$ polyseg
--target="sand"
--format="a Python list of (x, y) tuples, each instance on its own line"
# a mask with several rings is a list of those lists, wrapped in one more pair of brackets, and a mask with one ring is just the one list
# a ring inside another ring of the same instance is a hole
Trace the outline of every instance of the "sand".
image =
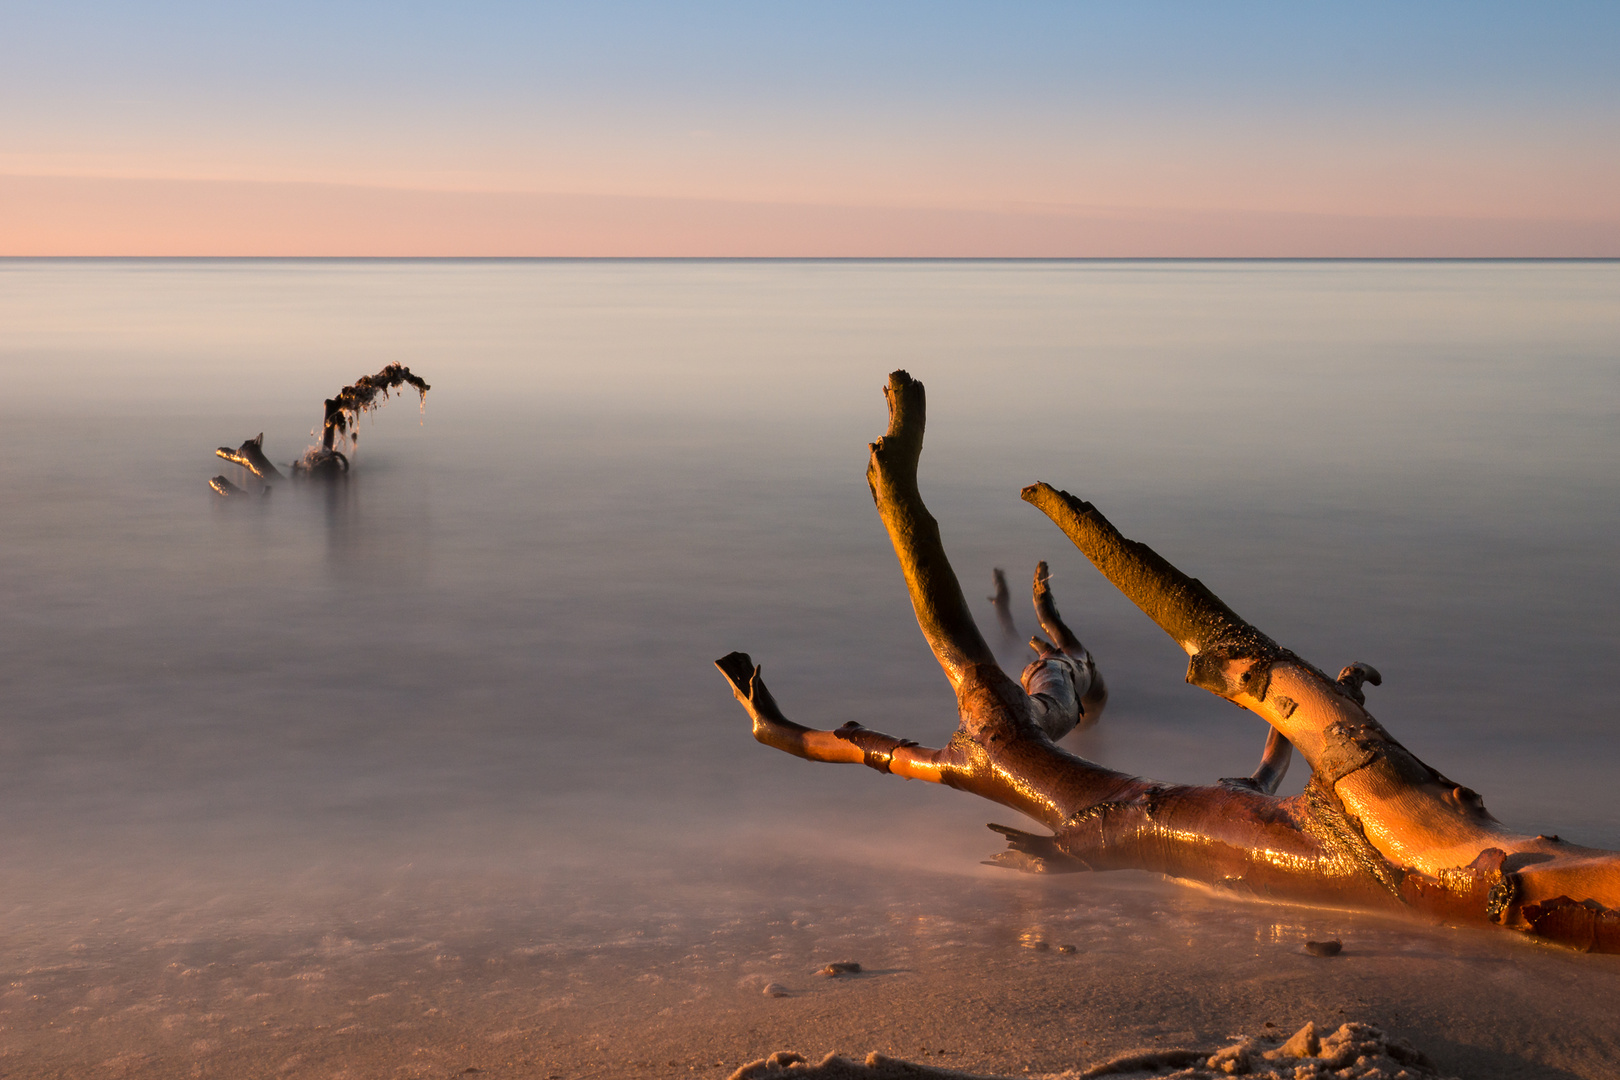
[[(497, 1077), (504, 1078), (834, 1076), (811, 1069), (833, 1053), (879, 1076), (864, 1064), (889, 1059), (978, 1077), (1073, 1076), (1131, 1052), (1184, 1050), (1196, 1076), (1222, 1048), (1250, 1046), (1251, 1065), (1309, 1022), (1326, 1038), (1346, 1023), (1363, 1024), (1419, 1050), (1439, 1076), (1568, 1078), (1620, 1076), (1620, 958), (1576, 955), (1496, 934), (1319, 910), (1234, 901), (1135, 874), (1039, 879), (981, 867), (951, 875), (781, 854), (653, 873), (575, 870), (563, 880), (417, 869), (336, 881), (329, 870), (203, 895), (191, 887), (140, 893), (115, 881), (108, 900), (11, 901), (0, 988), (0, 1077)], [(1341, 939), (1338, 957), (1311, 956), (1305, 940)], [(771, 1070), (759, 1064), (782, 1051), (804, 1056), (804, 1065)], [(831, 962), (859, 962), (860, 973), (820, 975)]]
[[(1234, 1075), (1250, 1076), (1257, 1080), (1309, 1080), (1330, 1076), (1345, 1080), (1423, 1080), (1440, 1076), (1432, 1060), (1404, 1039), (1392, 1038), (1374, 1026), (1349, 1021), (1323, 1037), (1309, 1021), (1291, 1036), (1270, 1035), (1238, 1039), (1219, 1049), (1176, 1048), (1130, 1052), (1087, 1069), (1051, 1074), (1054, 1080), (1091, 1080), (1102, 1077), (1130, 1080), (1153, 1077), (1181, 1080), (1211, 1080)], [(1005, 1080), (890, 1058), (875, 1052), (859, 1063), (832, 1053), (816, 1063), (792, 1052), (781, 1052), (739, 1069), (729, 1080)]]

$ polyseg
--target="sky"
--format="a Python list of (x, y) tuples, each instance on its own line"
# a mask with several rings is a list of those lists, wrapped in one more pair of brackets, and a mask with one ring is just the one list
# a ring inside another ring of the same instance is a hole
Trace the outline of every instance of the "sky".
[(262, 4), (5, 0), (0, 6), (0, 255), (1131, 257), (1180, 256), (1620, 256), (1620, 4), (1606, 3), (878, 3), (301, 3)]

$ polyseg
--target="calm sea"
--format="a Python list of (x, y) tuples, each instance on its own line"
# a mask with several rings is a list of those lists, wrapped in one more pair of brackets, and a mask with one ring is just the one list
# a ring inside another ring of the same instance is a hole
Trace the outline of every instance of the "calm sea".
[[(1108, 674), (1111, 710), (1074, 748), (1108, 764), (1171, 781), (1206, 781), (1251, 770), (1265, 738), (1261, 722), (1182, 683), (1185, 658), (1017, 494), (1038, 479), (1083, 495), (1287, 646), (1329, 670), (1362, 659), (1384, 674), (1368, 705), (1395, 735), (1514, 826), (1620, 848), (1620, 738), (1612, 687), (1620, 654), (1620, 263), (992, 262), (159, 261), (0, 261), (0, 902), (53, 926), (142, 903), (201, 906), (238, 891), (361, 880), (398, 892), (448, 876), (483, 882), (487, 901), (609, 875), (630, 898), (688, 872), (813, 848), (903, 877), (909, 867), (969, 873), (999, 845), (982, 823), (1017, 815), (953, 792), (794, 759), (757, 745), (712, 660), (735, 648), (752, 653), (790, 717), (820, 727), (850, 720), (937, 746), (954, 728), (953, 699), (922, 641), (863, 477), (867, 443), (883, 431), (885, 373), (906, 367), (930, 395), (921, 485), (970, 596), (987, 595), (995, 566), (1019, 585), (1047, 558), (1062, 609)], [(424, 411), (410, 394), (365, 419), (350, 481), (336, 491), (282, 484), (266, 499), (221, 501), (207, 479), (242, 475), (212, 453), (263, 432), (267, 453), (284, 466), (308, 446), (326, 396), (393, 361), (432, 383)]]

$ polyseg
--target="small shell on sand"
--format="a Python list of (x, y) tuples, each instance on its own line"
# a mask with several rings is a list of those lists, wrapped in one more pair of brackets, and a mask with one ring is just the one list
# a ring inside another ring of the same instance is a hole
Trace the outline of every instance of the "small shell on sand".
[(1336, 939), (1321, 941), (1306, 941), (1304, 948), (1308, 954), (1320, 957), (1330, 957), (1339, 955), (1342, 950), (1342, 942)]
[(762, 992), (765, 996), (775, 998), (781, 998), (789, 996), (789, 992), (786, 987), (778, 983), (772, 982), (765, 985)]
[(817, 973), (827, 978), (834, 978), (848, 974), (858, 974), (862, 972), (862, 967), (858, 962), (849, 961), (829, 963)]

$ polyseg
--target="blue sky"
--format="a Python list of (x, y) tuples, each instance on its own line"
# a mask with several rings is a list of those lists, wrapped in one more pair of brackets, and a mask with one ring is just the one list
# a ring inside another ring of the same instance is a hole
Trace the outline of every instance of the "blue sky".
[(116, 198), (115, 181), (320, 185), (446, 193), (495, 193), (986, 214), (1283, 214), (1392, 219), (1456, 218), (1612, 226), (1620, 216), (1620, 4), (590, 4), (9, 4), (0, 15), (0, 177), (76, 179), (58, 200)]

